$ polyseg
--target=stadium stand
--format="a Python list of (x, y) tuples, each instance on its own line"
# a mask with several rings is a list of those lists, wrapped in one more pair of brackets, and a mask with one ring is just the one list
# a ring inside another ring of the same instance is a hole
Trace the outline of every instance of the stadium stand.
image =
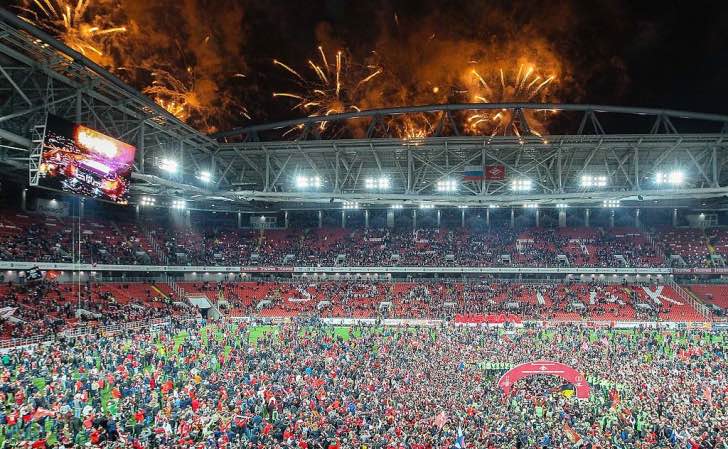
[(710, 258), (711, 253), (722, 254), (727, 246), (724, 231), (714, 229), (708, 238), (702, 230), (662, 228), (654, 237), (634, 228), (599, 229), (593, 228), (524, 229), (518, 232), (507, 230), (476, 232), (463, 229), (406, 231), (384, 229), (350, 230), (344, 229), (280, 230), (255, 231), (224, 228), (206, 229), (149, 226), (143, 223), (109, 221), (100, 218), (86, 219), (81, 223), (34, 214), (6, 211), (0, 222), (0, 261), (70, 262), (80, 247), (80, 261), (86, 263), (111, 264), (151, 264), (215, 266), (259, 265), (282, 266), (462, 266), (601, 267), (652, 267), (675, 266), (700, 267), (715, 266), (721, 262)]
[(707, 303), (715, 305), (723, 309), (728, 309), (728, 285), (723, 285), (719, 284), (713, 285), (690, 284), (688, 287), (699, 299)]

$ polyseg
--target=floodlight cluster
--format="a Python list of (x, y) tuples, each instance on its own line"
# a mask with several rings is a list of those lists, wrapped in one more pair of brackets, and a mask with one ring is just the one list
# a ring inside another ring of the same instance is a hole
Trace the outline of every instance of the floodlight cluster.
[(533, 185), (532, 181), (529, 179), (515, 179), (517, 180), (513, 180), (511, 186), (512, 190), (517, 192), (522, 191), (529, 191), (532, 189)]
[(295, 180), (295, 184), (298, 189), (317, 189), (322, 186), (322, 182), (320, 176), (313, 176), (309, 177), (305, 176), (298, 176)]
[(212, 181), (212, 176), (210, 172), (206, 170), (205, 170), (198, 172), (197, 179), (204, 183), (208, 183)]
[(439, 192), (453, 192), (457, 190), (457, 181), (450, 179), (445, 179), (437, 181), (436, 186), (436, 190)]
[(675, 170), (677, 171), (665, 172), (657, 172), (655, 175), (655, 183), (658, 185), (664, 185), (666, 184), (675, 186), (683, 184), (684, 180), (684, 172)]
[(176, 173), (179, 167), (178, 162), (175, 160), (168, 158), (162, 158), (159, 160), (158, 167), (162, 170), (171, 173)]
[(365, 178), (365, 188), (368, 189), (388, 190), (391, 186), (391, 183), (388, 177), (381, 177), (379, 178)]
[(581, 181), (580, 185), (584, 188), (598, 188), (607, 186), (607, 176), (593, 176), (585, 175), (581, 177)]

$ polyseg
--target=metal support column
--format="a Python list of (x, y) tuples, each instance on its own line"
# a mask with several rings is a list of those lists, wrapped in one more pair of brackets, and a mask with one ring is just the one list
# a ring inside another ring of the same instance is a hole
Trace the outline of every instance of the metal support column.
[(338, 150), (337, 150), (335, 154), (335, 179), (334, 192), (336, 193), (340, 192), (340, 181), (339, 177), (340, 173), (340, 154)]
[(140, 173), (145, 173), (145, 142), (144, 144), (145, 136), (145, 123), (143, 119), (139, 125), (139, 129), (137, 137), (138, 168)]
[(270, 174), (271, 170), (270, 157), (270, 153), (266, 151), (265, 156), (265, 180), (264, 191), (266, 192), (270, 191)]
[(717, 188), (719, 187), (718, 164), (718, 157), (717, 148), (714, 146), (712, 149), (711, 161), (712, 169), (712, 174), (713, 186)]
[(407, 147), (407, 155), (408, 159), (407, 164), (407, 186), (406, 193), (411, 193), (413, 189), (413, 156), (411, 148)]
[(563, 193), (563, 180), (562, 161), (562, 157), (561, 146), (559, 146), (557, 150), (557, 168), (558, 182), (559, 192)]
[(83, 104), (82, 91), (77, 89), (76, 93), (75, 114), (75, 122), (79, 125), (82, 121), (82, 108)]
[(638, 147), (634, 147), (634, 161), (633, 165), (634, 171), (634, 187), (637, 191), (641, 190), (639, 173), (639, 151)]

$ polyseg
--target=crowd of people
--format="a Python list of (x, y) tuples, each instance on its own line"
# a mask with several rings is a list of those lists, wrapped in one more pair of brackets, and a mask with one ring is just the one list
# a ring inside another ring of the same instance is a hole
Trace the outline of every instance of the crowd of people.
[(675, 266), (704, 267), (721, 263), (711, 255), (728, 254), (728, 235), (722, 229), (713, 229), (706, 233), (695, 229), (667, 229), (650, 232), (633, 228), (528, 228), (520, 229), (502, 228), (476, 231), (471, 229), (346, 229), (339, 228), (305, 229), (244, 230), (231, 227), (186, 226), (136, 222), (111, 222), (94, 216), (81, 220), (9, 212), (0, 218), (0, 261), (70, 262), (77, 261), (96, 264), (146, 264), (216, 266), (471, 266), (495, 267), (506, 266), (541, 267), (656, 267)]
[(416, 282), (377, 280), (323, 280), (301, 279), (285, 282), (236, 282), (232, 281), (192, 284), (192, 290), (215, 290), (213, 297), (224, 297), (231, 313), (240, 316), (294, 316), (298, 314), (317, 313), (324, 317), (341, 317), (417, 319), (449, 319), (458, 314), (513, 314), (524, 320), (637, 320), (646, 321), (667, 320), (690, 321), (707, 319), (692, 308), (693, 316), (672, 315), (674, 306), (686, 307), (675, 291), (662, 288), (661, 292), (675, 298), (657, 302), (647, 292), (659, 287), (646, 283), (611, 283), (597, 278), (588, 281), (544, 282), (522, 282), (494, 279), (473, 279), (465, 281), (434, 279)]
[[(189, 230), (177, 232), (162, 229), (154, 231), (166, 249), (168, 259), (183, 265), (225, 265), (312, 266), (507, 266), (556, 267), (565, 265), (557, 256), (564, 255), (568, 266), (600, 267), (644, 267), (664, 266), (665, 262), (658, 254), (659, 250), (645, 241), (638, 231), (632, 229), (630, 234), (618, 234), (597, 230), (577, 239), (555, 229), (537, 229), (523, 230), (501, 229), (483, 232), (475, 232), (463, 229), (449, 230), (420, 229), (414, 232), (410, 230), (372, 229), (346, 230), (339, 229), (307, 230), (274, 230), (263, 233), (252, 231), (228, 230), (203, 234), (191, 234)], [(574, 246), (578, 251), (569, 251), (568, 246)]]
[(34, 336), (50, 336), (78, 326), (102, 326), (145, 321), (177, 315), (188, 315), (192, 312), (176, 300), (172, 293), (168, 296), (152, 291), (151, 284), (142, 290), (136, 289), (132, 295), (123, 294), (124, 290), (129, 290), (130, 283), (115, 285), (113, 293), (109, 284), (92, 282), (78, 283), (60, 283), (54, 280), (45, 279), (39, 281), (23, 283), (7, 283), (0, 286), (0, 308), (5, 311), (1, 319), (2, 325), (0, 339), (23, 338)]
[(327, 318), (375, 318), (451, 320), (458, 315), (512, 315), (521, 320), (592, 321), (707, 321), (720, 318), (708, 310), (701, 313), (678, 296), (677, 292), (668, 286), (648, 283), (611, 283), (599, 278), (565, 280), (561, 282), (536, 281), (524, 282), (491, 278), (461, 280), (445, 279), (413, 280), (365, 279), (315, 279), (303, 277), (276, 281), (230, 279), (222, 281), (178, 282), (176, 294), (168, 283), (150, 281), (137, 283), (88, 281), (83, 283), (61, 283), (54, 279), (0, 284), (0, 340), (52, 335), (79, 327), (99, 327), (146, 321), (171, 316), (195, 316), (200, 312), (189, 300), (189, 296), (204, 296), (222, 315), (240, 317), (291, 317), (314, 314)]
[[(328, 327), (312, 319), (278, 326), (263, 326), (241, 322), (206, 323), (174, 321), (162, 327), (128, 334), (90, 336), (32, 348), (17, 349), (0, 356), (0, 447), (37, 448), (105, 447), (110, 448), (212, 448), (441, 449), (464, 448), (631, 448), (728, 449), (728, 371), (725, 334), (707, 331), (591, 330), (581, 327), (506, 329), (446, 326), (436, 328)], [(559, 377), (537, 375), (516, 381), (507, 396), (497, 385), (499, 377), (514, 365), (541, 359), (565, 363), (581, 373), (592, 389), (589, 399), (576, 399), (574, 390), (581, 387)]]

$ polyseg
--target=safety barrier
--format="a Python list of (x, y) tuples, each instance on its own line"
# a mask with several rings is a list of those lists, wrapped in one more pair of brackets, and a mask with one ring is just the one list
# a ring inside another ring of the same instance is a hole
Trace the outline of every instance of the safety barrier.
[(54, 337), (45, 335), (22, 338), (17, 338), (5, 340), (0, 340), (0, 349), (11, 349), (36, 345), (46, 343), (50, 343), (60, 337), (69, 338), (75, 338), (87, 335), (107, 334), (111, 334), (133, 330), (163, 326), (170, 323), (170, 319), (160, 318), (155, 319), (103, 326), (80, 326), (65, 330), (58, 334)]

